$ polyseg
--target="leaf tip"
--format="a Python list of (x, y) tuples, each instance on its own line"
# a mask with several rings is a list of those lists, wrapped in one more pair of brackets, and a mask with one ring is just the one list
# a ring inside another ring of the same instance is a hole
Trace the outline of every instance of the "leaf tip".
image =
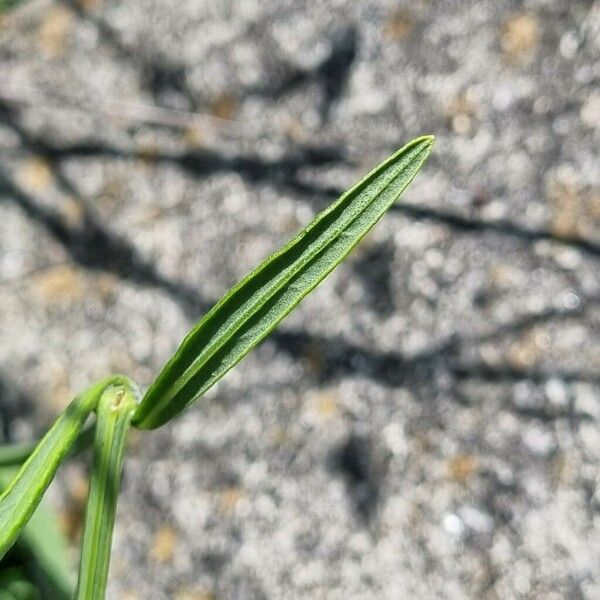
[(416, 139), (415, 141), (418, 142), (422, 143), (428, 146), (433, 146), (433, 145), (436, 139), (434, 134), (429, 134), (428, 135), (424, 135), (417, 138)]

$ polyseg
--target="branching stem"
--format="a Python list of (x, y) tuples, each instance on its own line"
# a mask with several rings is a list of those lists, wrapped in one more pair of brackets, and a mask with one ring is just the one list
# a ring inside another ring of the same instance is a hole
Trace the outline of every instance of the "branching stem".
[(33, 514), (46, 490), (53, 479), (57, 469), (69, 453), (89, 416), (95, 409), (101, 396), (106, 389), (116, 385), (127, 385), (129, 381), (125, 376), (114, 375), (98, 382), (76, 397), (41, 440), (25, 462), (12, 482), (0, 496), (0, 560), (14, 543), (21, 531)]

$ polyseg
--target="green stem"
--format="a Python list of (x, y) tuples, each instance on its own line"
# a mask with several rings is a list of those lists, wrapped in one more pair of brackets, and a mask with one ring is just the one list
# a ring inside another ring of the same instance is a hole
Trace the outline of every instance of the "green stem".
[(43, 495), (54, 477), (58, 467), (69, 453), (91, 412), (95, 409), (105, 388), (128, 381), (124, 376), (114, 375), (92, 385), (71, 403), (39, 443), (21, 468), (13, 481), (0, 496), (0, 560), (16, 540), (22, 529), (29, 520), (40, 502)]
[(99, 401), (97, 412), (98, 416), (94, 446), (94, 458), (88, 499), (87, 504), (77, 588), (75, 600), (101, 600), (105, 597), (115, 516), (120, 485), (126, 438), (138, 400), (137, 394), (131, 384), (123, 383), (106, 389)]

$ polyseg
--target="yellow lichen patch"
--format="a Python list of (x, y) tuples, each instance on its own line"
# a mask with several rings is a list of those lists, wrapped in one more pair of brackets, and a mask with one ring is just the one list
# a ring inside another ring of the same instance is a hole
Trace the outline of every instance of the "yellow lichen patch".
[(554, 235), (564, 238), (576, 237), (581, 234), (581, 224), (587, 220), (583, 204), (583, 199), (580, 187), (574, 177), (560, 172), (550, 178), (546, 188), (546, 198), (551, 208), (551, 230)]
[(167, 525), (162, 525), (154, 536), (150, 553), (150, 556), (155, 562), (162, 563), (170, 562), (173, 558), (177, 543), (177, 534), (171, 526)]
[(140, 597), (134, 592), (130, 590), (123, 592), (121, 596), (120, 595), (120, 600), (140, 600)]
[(83, 224), (85, 213), (85, 208), (82, 202), (72, 197), (68, 197), (63, 199), (60, 207), (61, 213), (69, 227), (74, 228), (80, 228)]
[(183, 141), (186, 146), (190, 148), (199, 148), (203, 146), (205, 139), (203, 128), (198, 124), (192, 124), (186, 128), (183, 132)]
[(210, 105), (210, 111), (212, 115), (220, 119), (230, 120), (234, 118), (238, 108), (236, 101), (229, 93), (225, 92), (216, 97)]
[(507, 289), (511, 287), (516, 286), (522, 281), (522, 273), (515, 266), (505, 263), (496, 263), (491, 265), (488, 274), (490, 282), (497, 288), (502, 289)]
[(473, 125), (473, 121), (476, 113), (476, 109), (472, 93), (466, 92), (457, 95), (449, 99), (444, 108), (444, 113), (453, 131), (459, 135), (467, 135), (471, 133)]
[(536, 365), (539, 361), (543, 353), (538, 342), (537, 332), (534, 330), (529, 330), (522, 335), (519, 339), (511, 344), (506, 357), (510, 366), (519, 369), (527, 369)]
[(458, 482), (463, 483), (466, 481), (477, 471), (479, 464), (477, 457), (467, 454), (460, 454), (448, 460), (447, 465), (447, 471), (450, 478)]
[(175, 596), (175, 600), (215, 600), (214, 593), (194, 588), (183, 587), (178, 589)]
[(53, 4), (47, 11), (44, 19), (39, 28), (37, 40), (40, 51), (48, 57), (54, 57), (59, 56), (65, 52), (68, 39), (72, 27), (73, 15), (71, 11), (61, 4)]
[(584, 185), (578, 173), (566, 164), (548, 173), (546, 187), (546, 201), (551, 211), (551, 219), (550, 226), (552, 233), (558, 237), (567, 239), (575, 237), (597, 237), (600, 224), (600, 194), (597, 188), (590, 188)]
[(339, 415), (340, 410), (339, 405), (339, 397), (336, 388), (330, 388), (311, 393), (303, 404), (303, 420), (313, 426), (320, 426), (325, 424)]
[(81, 272), (76, 268), (70, 265), (59, 265), (46, 270), (32, 279), (32, 287), (43, 299), (47, 304), (70, 303), (80, 300), (84, 297), (86, 287), (85, 282), (85, 278)]
[(537, 48), (540, 37), (540, 29), (538, 21), (533, 15), (527, 14), (520, 14), (510, 17), (504, 24), (501, 36), (501, 46), (504, 58), (507, 62), (515, 64), (523, 63), (530, 59)]
[(18, 183), (29, 192), (39, 192), (47, 190), (52, 184), (54, 180), (52, 171), (47, 161), (39, 157), (32, 157), (24, 162), (17, 171), (16, 175)]
[(386, 22), (384, 29), (384, 35), (388, 38), (394, 40), (402, 40), (413, 30), (414, 24), (414, 20), (408, 12), (402, 10), (398, 10), (393, 13)]
[(219, 510), (225, 514), (233, 514), (238, 503), (243, 497), (244, 493), (242, 489), (238, 487), (232, 486), (222, 491), (219, 497)]
[(330, 391), (326, 391), (318, 395), (317, 402), (317, 414), (323, 419), (328, 419), (334, 416), (338, 413), (338, 399), (336, 394)]

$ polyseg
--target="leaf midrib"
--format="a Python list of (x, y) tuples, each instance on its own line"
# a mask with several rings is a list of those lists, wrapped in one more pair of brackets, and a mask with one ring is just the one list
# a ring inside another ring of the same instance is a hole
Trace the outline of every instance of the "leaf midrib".
[[(403, 159), (398, 162), (389, 178), (373, 196), (357, 207), (350, 205), (343, 206), (343, 202), (360, 187), (369, 183), (369, 175), (343, 195), (329, 210), (323, 212), (320, 219), (298, 235), (288, 246), (272, 256), (269, 264), (261, 265), (252, 272), (206, 315), (197, 328), (187, 336), (182, 345), (192, 336), (200, 332), (217, 313), (224, 303), (231, 300), (233, 294), (240, 289), (260, 270), (268, 267), (275, 260), (291, 250), (337, 209), (341, 208), (340, 213), (324, 231), (330, 230), (324, 243), (318, 243), (323, 240), (319, 235), (306, 250), (301, 251), (299, 257), (267, 286), (269, 293), (260, 293), (261, 287), (254, 295), (254, 300), (248, 300), (246, 309), (238, 316), (233, 315), (211, 336), (214, 341), (205, 347), (199, 356), (179, 375), (167, 394), (154, 407), (154, 411), (159, 414), (164, 408), (185, 386), (193, 376), (225, 346), (233, 335), (238, 331), (289, 282), (319, 255), (329, 248), (396, 180), (406, 176), (404, 170), (410, 163), (417, 162), (420, 156), (429, 151), (429, 143), (417, 148), (424, 141), (419, 138)], [(343, 219), (344, 211), (351, 211), (344, 223), (336, 226), (336, 222)], [(369, 174), (376, 177), (384, 173), (375, 173)], [(179, 357), (179, 352), (173, 358)]]

